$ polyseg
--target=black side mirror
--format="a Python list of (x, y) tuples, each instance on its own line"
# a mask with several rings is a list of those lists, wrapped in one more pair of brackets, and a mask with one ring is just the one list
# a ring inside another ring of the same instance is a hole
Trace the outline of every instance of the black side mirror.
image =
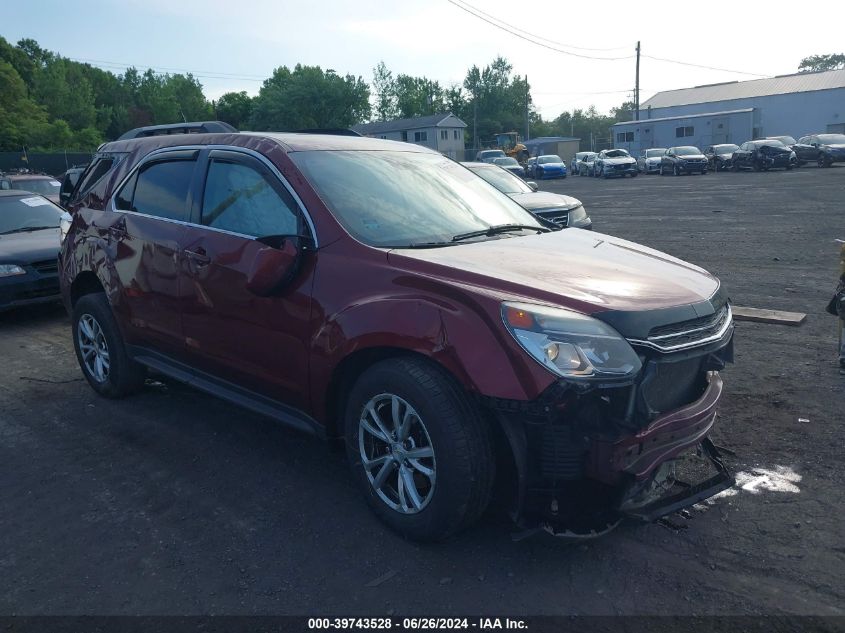
[(256, 252), (247, 277), (246, 288), (258, 296), (270, 296), (282, 290), (295, 276), (298, 270), (303, 250), (303, 239), (298, 236), (269, 236), (255, 240), (263, 246)]

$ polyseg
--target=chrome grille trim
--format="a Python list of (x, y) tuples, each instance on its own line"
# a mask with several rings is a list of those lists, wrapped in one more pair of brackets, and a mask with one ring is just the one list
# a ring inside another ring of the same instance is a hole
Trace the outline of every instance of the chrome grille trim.
[[(700, 321), (696, 321), (696, 326), (663, 335), (649, 336), (647, 340), (635, 339), (628, 339), (629, 343), (633, 345), (647, 347), (663, 352), (671, 352), (695, 348), (719, 341), (725, 338), (733, 329), (732, 311), (728, 303), (722, 309), (715, 313), (708, 323), (699, 326)], [(673, 344), (677, 339), (688, 339)], [(654, 328), (659, 330), (664, 328)], [(689, 340), (690, 335), (693, 339)]]

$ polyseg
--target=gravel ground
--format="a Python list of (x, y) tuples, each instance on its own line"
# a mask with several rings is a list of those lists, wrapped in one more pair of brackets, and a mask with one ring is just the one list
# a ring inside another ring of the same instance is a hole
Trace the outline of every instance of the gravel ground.
[(835, 320), (822, 311), (836, 282), (838, 259), (833, 237), (845, 238), (845, 168), (822, 170), (810, 167), (791, 172), (726, 173), (681, 177), (642, 176), (615, 182), (573, 177), (540, 186), (581, 197), (593, 217), (596, 230), (638, 241), (703, 266), (721, 276), (736, 304), (808, 313), (801, 327), (740, 323), (736, 335), (736, 364), (725, 371), (726, 393), (715, 440), (734, 453), (726, 458), (744, 486), (674, 521), (678, 531), (657, 524), (624, 526), (600, 540), (575, 545), (544, 536), (513, 542), (510, 525), (493, 513), (473, 529), (445, 544), (427, 547), (406, 542), (385, 529), (366, 508), (350, 480), (341, 452), (178, 384), (154, 384), (134, 398), (119, 402), (98, 398), (83, 381), (72, 352), (68, 320), (60, 308), (47, 307), (0, 314), (0, 614), (470, 614), (794, 614), (845, 615), (845, 532), (842, 528), (845, 379), (835, 367)]

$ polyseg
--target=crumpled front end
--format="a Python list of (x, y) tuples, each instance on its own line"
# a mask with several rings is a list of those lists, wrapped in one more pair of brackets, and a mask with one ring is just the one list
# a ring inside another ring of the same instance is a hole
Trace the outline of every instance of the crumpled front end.
[(728, 305), (711, 316), (684, 327), (658, 328), (649, 340), (631, 341), (644, 366), (635, 379), (627, 383), (583, 384), (560, 379), (532, 403), (488, 399), (487, 406), (494, 412), (512, 450), (515, 473), (512, 516), (523, 529), (542, 528), (556, 535), (581, 538), (597, 536), (614, 528), (624, 517), (652, 521), (707, 498), (732, 485), (733, 480), (707, 436), (715, 424), (723, 386), (719, 371), (733, 359), (733, 326)]

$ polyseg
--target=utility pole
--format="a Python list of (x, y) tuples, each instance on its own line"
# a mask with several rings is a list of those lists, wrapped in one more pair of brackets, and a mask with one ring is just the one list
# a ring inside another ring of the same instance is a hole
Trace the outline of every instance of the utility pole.
[(529, 103), (530, 95), (528, 79), (526, 74), (525, 83), (526, 87), (525, 104), (525, 137), (524, 137), (526, 141), (530, 139), (529, 120)]
[(480, 146), (478, 142), (477, 131), (477, 94), (474, 94), (473, 99), (474, 110), (473, 113), (473, 144), (475, 149), (478, 150)]
[(635, 91), (635, 120), (639, 122), (640, 96), (640, 41), (638, 41), (636, 48), (636, 68)]

